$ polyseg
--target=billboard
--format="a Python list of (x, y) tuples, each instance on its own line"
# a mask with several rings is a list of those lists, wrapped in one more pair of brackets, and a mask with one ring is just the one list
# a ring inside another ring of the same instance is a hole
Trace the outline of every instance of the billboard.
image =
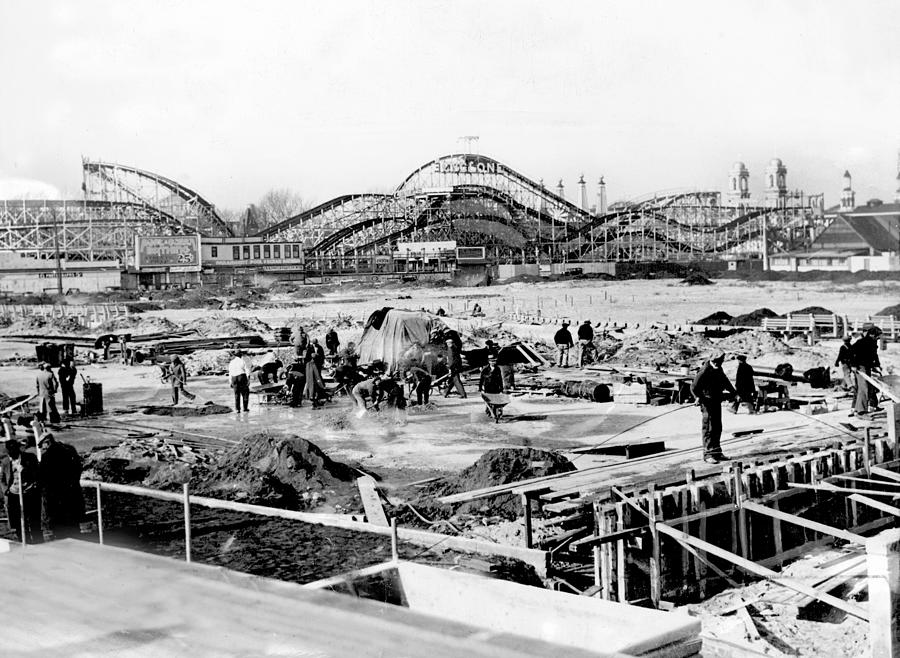
[(135, 236), (135, 268), (144, 271), (159, 271), (182, 272), (200, 271), (201, 267), (200, 235), (178, 235), (176, 236)]

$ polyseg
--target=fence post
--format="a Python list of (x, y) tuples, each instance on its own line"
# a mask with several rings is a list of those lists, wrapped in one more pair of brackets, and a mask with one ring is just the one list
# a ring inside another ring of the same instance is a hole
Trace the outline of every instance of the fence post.
[(100, 546), (104, 544), (102, 504), (102, 497), (101, 492), (102, 486), (98, 481), (96, 488), (96, 510), (97, 516), (98, 538)]
[(391, 540), (392, 560), (395, 562), (399, 561), (398, 535), (397, 530), (397, 522), (395, 517), (391, 517), (390, 521), (391, 525)]
[(191, 523), (190, 512), (189, 489), (189, 485), (186, 483), (183, 484), (183, 502), (185, 526), (185, 556), (186, 562), (191, 562)]
[(869, 641), (870, 655), (874, 658), (900, 658), (900, 529), (896, 528), (884, 531), (866, 541), (869, 600)]

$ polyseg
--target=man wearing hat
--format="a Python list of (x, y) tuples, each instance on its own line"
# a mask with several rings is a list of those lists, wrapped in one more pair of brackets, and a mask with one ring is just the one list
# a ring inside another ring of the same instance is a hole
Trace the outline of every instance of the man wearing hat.
[(451, 338), (447, 338), (445, 342), (447, 350), (447, 362), (449, 373), (447, 388), (444, 397), (448, 397), (451, 391), (455, 387), (461, 398), (466, 398), (467, 396), (460, 374), (462, 370), (462, 363), (460, 351), (456, 342)]
[(843, 377), (843, 388), (847, 391), (851, 391), (855, 400), (856, 386), (856, 377), (853, 371), (853, 351), (851, 342), (852, 336), (847, 333), (843, 338), (835, 363), (835, 367), (841, 366)]
[(179, 401), (179, 394), (183, 394), (188, 400), (193, 400), (196, 396), (185, 389), (187, 378), (187, 373), (185, 365), (181, 358), (177, 355), (172, 358), (172, 367), (170, 372), (173, 404), (177, 405)]
[(704, 453), (704, 461), (711, 463), (717, 463), (728, 460), (723, 454), (720, 444), (722, 429), (722, 403), (725, 397), (722, 392), (727, 391), (734, 395), (736, 391), (722, 369), (724, 355), (720, 350), (711, 355), (709, 360), (703, 367), (692, 382), (691, 391), (701, 408), (702, 416), (702, 437)]
[(29, 543), (41, 543), (43, 539), (41, 528), (41, 497), (39, 485), (39, 466), (35, 455), (22, 450), (21, 445), (16, 439), (5, 440), (6, 455), (0, 463), (0, 492), (4, 497), (9, 528), (14, 531), (18, 540), (22, 541), (22, 521), (24, 517), (25, 540)]
[(741, 354), (736, 357), (739, 362), (735, 377), (735, 384), (736, 394), (734, 397), (731, 408), (732, 413), (737, 413), (741, 403), (746, 403), (750, 414), (757, 413), (756, 405), (757, 397), (757, 392), (754, 379), (755, 373), (754, 369), (748, 364), (746, 355)]
[(562, 367), (569, 367), (569, 356), (570, 350), (574, 345), (573, 338), (568, 328), (570, 323), (563, 320), (561, 328), (555, 333), (554, 340), (556, 346), (558, 355), (557, 360), (557, 366)]
[(84, 515), (84, 502), (80, 482), (82, 467), (81, 457), (72, 445), (56, 441), (53, 433), (45, 432), (38, 438), (38, 446), (41, 455), (40, 466), (40, 480), (43, 503), (45, 531), (54, 538), (60, 539), (76, 536), (80, 531), (80, 524)]
[(47, 363), (41, 362), (38, 366), (39, 371), (36, 377), (36, 387), (39, 405), (40, 413), (44, 421), (54, 424), (60, 422), (60, 416), (55, 403), (55, 395), (58, 388), (58, 382), (50, 367)]
[(880, 375), (880, 361), (877, 353), (878, 347), (878, 341), (881, 331), (877, 326), (868, 327), (863, 336), (853, 344), (852, 349), (853, 368), (857, 377), (857, 387), (854, 407), (849, 416), (863, 416), (869, 412), (869, 406), (874, 412), (879, 410), (877, 390), (867, 380), (864, 375), (870, 377)]
[(579, 340), (579, 367), (583, 367), (585, 364), (585, 360), (586, 356), (590, 351), (593, 346), (594, 331), (589, 320), (585, 320), (582, 325), (580, 325), (577, 331), (577, 335)]

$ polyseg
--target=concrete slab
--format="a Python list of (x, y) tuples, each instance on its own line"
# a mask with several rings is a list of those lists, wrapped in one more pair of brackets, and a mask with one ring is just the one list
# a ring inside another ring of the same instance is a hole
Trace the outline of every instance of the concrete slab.
[(324, 591), (312, 591), (296, 585), (117, 548), (73, 540), (66, 540), (0, 555), (0, 578), (10, 605), (15, 611), (15, 622), (6, 625), (1, 643), (4, 655), (39, 655), (145, 657), (180, 655), (217, 656), (282, 655), (328, 657), (424, 656), (453, 658), (460, 655), (511, 658), (554, 655), (599, 656), (610, 653), (577, 651), (500, 632), (486, 633), (483, 628), (422, 614), (395, 606), (351, 598)]

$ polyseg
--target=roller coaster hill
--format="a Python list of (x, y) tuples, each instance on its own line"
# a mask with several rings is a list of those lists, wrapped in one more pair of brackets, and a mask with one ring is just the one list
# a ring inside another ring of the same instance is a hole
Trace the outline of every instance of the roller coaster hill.
[[(583, 178), (579, 205), (564, 198), (561, 184), (555, 192), (488, 156), (459, 153), (440, 157), (414, 170), (392, 193), (342, 195), (248, 236), (238, 236), (210, 202), (195, 191), (171, 179), (133, 167), (83, 159), (83, 199), (68, 201), (21, 200), (1, 201), (0, 251), (39, 261), (55, 261), (57, 268), (115, 264), (144, 284), (197, 281), (209, 276), (268, 273), (286, 277), (443, 272), (469, 267), (520, 266), (609, 271), (609, 263), (658, 263), (763, 259), (764, 255), (803, 248), (822, 227), (820, 208), (800, 193), (788, 193), (767, 205), (722, 204), (719, 192), (676, 191), (588, 209)], [(177, 263), (139, 261), (135, 238), (200, 236), (203, 267), (179, 267)]]

